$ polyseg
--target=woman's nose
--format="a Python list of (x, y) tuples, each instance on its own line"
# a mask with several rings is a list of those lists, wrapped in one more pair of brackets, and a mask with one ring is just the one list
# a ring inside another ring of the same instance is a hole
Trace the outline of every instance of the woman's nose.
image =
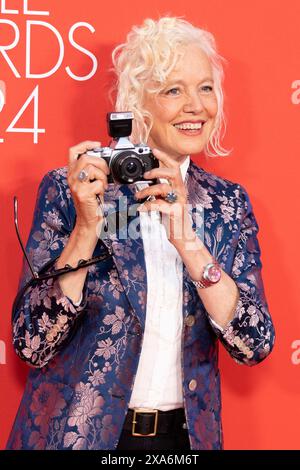
[(186, 96), (186, 101), (184, 105), (184, 111), (187, 112), (191, 112), (198, 113), (202, 111), (204, 107), (202, 101), (201, 97), (198, 92), (194, 92), (196, 93), (191, 93)]

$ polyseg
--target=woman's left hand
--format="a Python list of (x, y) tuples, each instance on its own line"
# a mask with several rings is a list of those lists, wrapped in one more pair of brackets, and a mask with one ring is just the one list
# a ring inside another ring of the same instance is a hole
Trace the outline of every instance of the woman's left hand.
[[(150, 170), (144, 174), (144, 179), (164, 178), (170, 183), (161, 183), (152, 185), (140, 191), (135, 194), (136, 199), (143, 199), (148, 197), (155, 196), (155, 199), (146, 201), (138, 207), (138, 211), (142, 212), (151, 211), (158, 211), (163, 214), (163, 218), (167, 231), (167, 235), (171, 243), (176, 246), (180, 247), (184, 241), (190, 241), (194, 234), (190, 218), (188, 214), (187, 201), (187, 192), (182, 177), (179, 163), (175, 161), (165, 153), (157, 149), (153, 149), (153, 153), (160, 163), (160, 167)], [(169, 192), (176, 194), (176, 202), (170, 203), (165, 199)]]

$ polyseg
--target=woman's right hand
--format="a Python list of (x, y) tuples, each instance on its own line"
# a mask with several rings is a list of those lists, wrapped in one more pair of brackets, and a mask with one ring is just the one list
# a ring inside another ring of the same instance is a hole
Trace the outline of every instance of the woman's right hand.
[[(97, 195), (103, 200), (104, 191), (108, 188), (107, 176), (109, 173), (109, 168), (106, 162), (103, 158), (93, 157), (86, 155), (87, 151), (100, 146), (101, 142), (86, 141), (70, 148), (69, 153), (68, 182), (73, 199), (77, 215), (76, 222), (76, 226), (87, 229), (95, 229), (100, 221), (103, 220), (103, 216), (99, 210), (99, 204), (96, 197)], [(89, 175), (86, 181), (81, 181), (78, 179), (79, 173), (83, 170)]]

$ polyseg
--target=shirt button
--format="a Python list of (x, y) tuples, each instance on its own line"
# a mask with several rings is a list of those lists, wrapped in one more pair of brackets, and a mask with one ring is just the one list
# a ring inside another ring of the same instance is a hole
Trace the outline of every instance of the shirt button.
[(194, 379), (192, 379), (189, 383), (188, 387), (190, 391), (195, 391), (195, 390), (197, 386), (197, 381)]
[(188, 315), (185, 319), (185, 325), (189, 327), (192, 327), (195, 323), (195, 319), (194, 315)]

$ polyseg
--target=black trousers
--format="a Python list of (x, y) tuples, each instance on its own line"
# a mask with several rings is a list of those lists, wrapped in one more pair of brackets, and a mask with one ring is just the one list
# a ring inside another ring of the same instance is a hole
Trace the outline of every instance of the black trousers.
[[(181, 420), (172, 421), (172, 426), (167, 427), (167, 432), (160, 433), (160, 426), (158, 426), (158, 431), (157, 435), (152, 437), (140, 436), (133, 436), (131, 428), (132, 415), (126, 417), (124, 426), (118, 443), (117, 450), (143, 450), (147, 451), (166, 450), (182, 451), (186, 450), (190, 450), (190, 445), (188, 433), (185, 423)], [(165, 421), (167, 413), (165, 411), (163, 418)], [(161, 411), (158, 416), (158, 422), (160, 419)]]

